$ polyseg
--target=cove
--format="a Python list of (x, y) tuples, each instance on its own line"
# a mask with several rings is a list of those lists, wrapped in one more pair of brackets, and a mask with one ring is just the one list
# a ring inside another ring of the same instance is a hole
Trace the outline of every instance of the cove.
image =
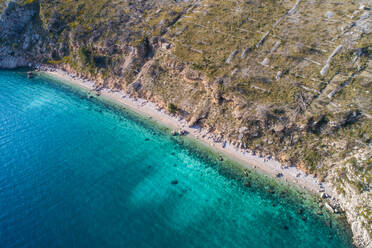
[(241, 168), (230, 161), (220, 162), (214, 153), (188, 140), (172, 137), (166, 129), (127, 110), (88, 97), (87, 93), (46, 77), (27, 78), (26, 73), (21, 71), (0, 71), (0, 247), (252, 247), (315, 247), (340, 248), (353, 247), (349, 228), (342, 219), (319, 208), (316, 198), (294, 187), (290, 187), (253, 171), (249, 173), (250, 188), (244, 185), (247, 179), (243, 177)]

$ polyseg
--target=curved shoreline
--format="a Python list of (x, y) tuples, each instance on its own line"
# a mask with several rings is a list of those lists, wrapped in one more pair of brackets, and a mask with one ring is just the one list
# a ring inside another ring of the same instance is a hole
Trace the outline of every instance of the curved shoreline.
[[(201, 128), (189, 127), (186, 120), (169, 114), (164, 110), (159, 108), (153, 103), (143, 99), (133, 98), (124, 92), (104, 88), (99, 91), (100, 95), (121, 105), (128, 108), (134, 112), (146, 117), (150, 117), (157, 122), (170, 128), (176, 130), (183, 130), (187, 132), (189, 137), (203, 144), (217, 152), (239, 163), (245, 168), (254, 169), (269, 175), (278, 180), (282, 180), (288, 183), (294, 184), (300, 187), (318, 195), (326, 194), (329, 198), (333, 198), (336, 194), (328, 183), (320, 183), (317, 178), (311, 175), (307, 175), (302, 171), (295, 167), (283, 166), (279, 161), (265, 157), (261, 157), (256, 155), (246, 149), (239, 148), (225, 141), (216, 141), (215, 137), (213, 133), (209, 133), (205, 130)], [(95, 83), (90, 80), (82, 79), (78, 77), (60, 69), (45, 69), (40, 71), (54, 77), (71, 83), (86, 90), (95, 92)]]

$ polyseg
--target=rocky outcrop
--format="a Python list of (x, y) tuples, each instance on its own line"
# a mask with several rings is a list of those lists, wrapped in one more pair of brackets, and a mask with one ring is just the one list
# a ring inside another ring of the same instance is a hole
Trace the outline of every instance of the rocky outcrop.
[(3, 12), (0, 16), (0, 59), (0, 67), (3, 68), (11, 69), (19, 67), (30, 66), (34, 62), (33, 58), (28, 56), (29, 50), (40, 41), (40, 35), (36, 34), (34, 27), (39, 16), (39, 5), (38, 1), (33, 1), (32, 3), (20, 5), (14, 1), (10, 1), (6, 3), (6, 6)]
[[(337, 196), (345, 212), (352, 231), (354, 235), (354, 241), (357, 247), (370, 247), (372, 246), (370, 234), (368, 230), (370, 227), (371, 223), (367, 216), (363, 213), (364, 209), (360, 207), (366, 204), (371, 200), (370, 195), (366, 194), (361, 195), (354, 191), (345, 192), (347, 196), (343, 195)], [(364, 207), (368, 210), (368, 205)]]

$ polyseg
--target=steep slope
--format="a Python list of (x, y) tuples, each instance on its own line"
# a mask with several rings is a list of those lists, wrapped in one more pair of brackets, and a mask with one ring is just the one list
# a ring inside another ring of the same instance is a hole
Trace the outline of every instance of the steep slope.
[(371, 150), (372, 128), (372, 33), (372, 5), (371, 1), (271, 0), (241, 1), (237, 0), (216, 0), (182, 1), (160, 0), (151, 1), (109, 0), (69, 0), (63, 1), (41, 0), (29, 0), (7, 1), (1, 0), (0, 5), (0, 68), (12, 68), (42, 64), (54, 65), (96, 80), (100, 86), (123, 89), (134, 95), (156, 102), (162, 108), (173, 106), (172, 110), (189, 120), (190, 125), (199, 125), (216, 134), (217, 139), (230, 141), (241, 147), (245, 147), (277, 158), (284, 164), (292, 164), (332, 184), (338, 193), (338, 197), (352, 227), (356, 243), (361, 247), (371, 247), (372, 208), (370, 187), (372, 178), (372, 154)]

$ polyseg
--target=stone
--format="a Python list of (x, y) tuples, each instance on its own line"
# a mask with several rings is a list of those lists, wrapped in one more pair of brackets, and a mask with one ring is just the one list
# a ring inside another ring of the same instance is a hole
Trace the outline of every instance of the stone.
[(137, 81), (137, 82), (132, 83), (132, 86), (135, 91), (138, 91), (142, 86), (141, 82)]
[(230, 55), (225, 62), (226, 64), (230, 64), (232, 60), (233, 60), (235, 56), (238, 52), (237, 48), (236, 50), (233, 51)]
[(266, 32), (265, 34), (261, 39), (256, 45), (256, 49), (257, 48), (261, 47), (269, 35), (270, 33), (270, 31)]
[(326, 18), (331, 19), (335, 14), (335, 13), (331, 11), (327, 11), (325, 15), (325, 17), (328, 17)]
[(27, 75), (29, 79), (33, 78), (34, 76), (33, 72), (27, 72)]
[(163, 48), (161, 49), (167, 50), (171, 48), (171, 44), (169, 43), (162, 43), (161, 47)]
[(330, 66), (330, 64), (334, 56), (335, 56), (342, 50), (343, 46), (341, 45), (339, 45), (333, 52), (329, 57), (325, 66), (321, 69), (320, 74), (324, 76), (327, 72)]
[(222, 85), (224, 84), (224, 79), (222, 78), (217, 78), (214, 82), (215, 84)]
[(326, 223), (326, 225), (330, 228), (332, 228), (332, 221), (330, 220), (329, 219)]
[(269, 60), (270, 59), (266, 58), (260, 63), (264, 66), (268, 66), (269, 62)]
[(328, 194), (323, 192), (321, 195), (321, 198), (324, 199), (329, 198), (329, 195)]
[(359, 8), (361, 10), (367, 10), (368, 8), (363, 4), (361, 4)]
[(277, 41), (272, 48), (270, 52), (272, 53), (276, 52), (279, 47), (281, 43), (280, 41)]
[(282, 75), (282, 71), (278, 71), (276, 75), (276, 78), (277, 82), (281, 77)]
[(188, 134), (188, 131), (181, 129), (179, 132), (180, 135), (183, 136)]
[(239, 129), (239, 133), (243, 134), (247, 132), (248, 131), (250, 130), (246, 127), (242, 127)]
[(325, 203), (326, 208), (331, 212), (334, 212), (334, 208), (328, 203)]
[(245, 59), (248, 53), (249, 49), (244, 49), (241, 55), (241, 59)]

